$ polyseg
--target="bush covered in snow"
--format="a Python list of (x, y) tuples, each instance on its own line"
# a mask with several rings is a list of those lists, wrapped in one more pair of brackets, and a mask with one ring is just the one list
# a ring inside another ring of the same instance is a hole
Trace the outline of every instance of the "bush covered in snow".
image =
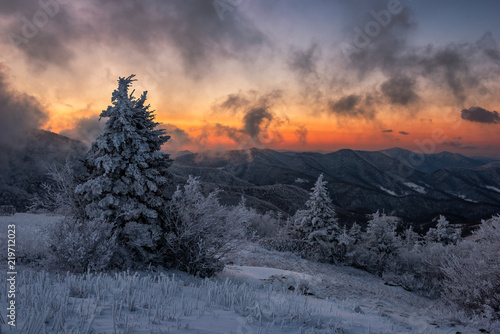
[(387, 263), (391, 262), (398, 253), (400, 245), (400, 240), (396, 234), (397, 220), (378, 211), (372, 214), (367, 226), (366, 232), (362, 234), (357, 246), (350, 253), (346, 255), (350, 263), (374, 273), (380, 274), (384, 269)]
[(169, 215), (165, 225), (165, 236), (161, 251), (166, 253), (166, 257), (176, 268), (201, 277), (208, 277), (223, 269), (223, 264), (220, 260), (230, 235), (228, 231), (228, 211), (224, 206), (220, 205), (217, 197), (218, 191), (214, 191), (207, 196), (202, 195), (200, 182), (198, 178), (190, 176), (183, 190), (179, 186), (168, 206)]
[(29, 211), (35, 212), (38, 210), (46, 210), (68, 215), (73, 214), (76, 210), (77, 206), (75, 202), (74, 190), (78, 183), (77, 176), (75, 173), (76, 166), (76, 162), (72, 161), (66, 161), (65, 165), (50, 164), (47, 168), (47, 173), (51, 182), (44, 183), (41, 185), (43, 192), (42, 194), (36, 194), (31, 200), (31, 204), (28, 208)]
[(382, 277), (388, 281), (398, 284), (407, 290), (416, 292), (421, 295), (428, 297), (437, 298), (442, 295), (442, 284), (444, 277), (441, 267), (447, 257), (450, 255), (451, 249), (440, 243), (428, 243), (430, 244), (415, 243), (413, 247), (409, 249), (405, 247), (400, 248), (399, 253), (386, 262), (383, 268)]
[(445, 277), (443, 284), (445, 298), (474, 311), (481, 311), (492, 317), (500, 318), (500, 216), (495, 216), (487, 221), (483, 221), (480, 227), (471, 238), (460, 243), (452, 247), (452, 252), (446, 259), (441, 269)]
[(449, 223), (447, 219), (441, 214), (438, 219), (436, 228), (430, 228), (425, 237), (426, 242), (437, 242), (445, 244), (456, 244), (461, 238), (461, 230), (453, 228)]
[(68, 270), (74, 272), (84, 272), (88, 270), (98, 271), (108, 269), (111, 260), (114, 255), (117, 248), (116, 237), (112, 223), (98, 219), (87, 221), (81, 221), (68, 217), (58, 222), (48, 228), (49, 242), (49, 249), (47, 261), (50, 268), (60, 270)]

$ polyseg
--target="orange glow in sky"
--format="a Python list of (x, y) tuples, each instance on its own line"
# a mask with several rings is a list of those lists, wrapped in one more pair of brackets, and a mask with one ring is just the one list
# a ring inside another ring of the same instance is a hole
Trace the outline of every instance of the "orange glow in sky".
[[(362, 30), (372, 18), (369, 12), (384, 10), (384, 1), (367, 1), (354, 4), (333, 1), (291, 2), (241, 1), (221, 17), (210, 1), (179, 2), (155, 0), (135, 3), (134, 10), (121, 3), (77, 0), (62, 3), (44, 25), (29, 32), (20, 17), (30, 20), (37, 11), (43, 10), (37, 2), (12, 4), (1, 12), (0, 28), (8, 34), (0, 42), (3, 51), (0, 60), (3, 81), (2, 92), (18, 100), (20, 96), (31, 96), (38, 119), (26, 123), (87, 142), (92, 141), (102, 128), (104, 119), (98, 122), (100, 112), (108, 106), (119, 77), (136, 74), (135, 97), (147, 89), (150, 106), (156, 110), (156, 118), (172, 137), (165, 149), (171, 151), (259, 147), (304, 151), (313, 150), (332, 151), (344, 148), (371, 150), (399, 147), (416, 150), (432, 146), (435, 153), (445, 150), (470, 155), (500, 156), (500, 62), (494, 57), (500, 53), (496, 31), (500, 31), (498, 20), (493, 15), (499, 3), (486, 1), (483, 5), (472, 4), (468, 8), (431, 2), (405, 3), (391, 18), (391, 23), (371, 37)], [(464, 12), (481, 24), (465, 29), (459, 24)], [(445, 12), (450, 21), (438, 23), (434, 18)]]

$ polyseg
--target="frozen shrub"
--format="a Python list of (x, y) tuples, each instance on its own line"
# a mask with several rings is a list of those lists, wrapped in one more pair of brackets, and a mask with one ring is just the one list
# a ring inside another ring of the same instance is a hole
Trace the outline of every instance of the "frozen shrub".
[(378, 210), (368, 222), (368, 224), (364, 242), (367, 249), (375, 254), (383, 256), (384, 255), (395, 253), (399, 247), (399, 243), (396, 234), (397, 221), (388, 217), (384, 214), (380, 214)]
[(88, 221), (75, 220), (71, 218), (67, 218), (50, 227), (48, 231), (49, 237), (49, 251), (47, 260), (50, 266), (55, 269), (67, 270), (75, 272), (83, 272), (89, 269), (99, 271), (109, 267), (111, 259), (117, 249), (116, 236), (113, 232), (113, 224), (102, 220), (96, 219)]
[(461, 238), (461, 230), (453, 228), (449, 223), (446, 218), (441, 214), (438, 219), (436, 228), (430, 228), (425, 237), (425, 241), (429, 243), (430, 242), (437, 242), (445, 244), (456, 244)]
[(443, 284), (445, 298), (473, 311), (480, 311), (500, 319), (500, 216), (494, 216), (491, 220), (482, 222), (481, 226), (471, 238), (460, 243), (453, 247), (453, 252), (444, 263), (441, 269), (445, 277)]
[(407, 290), (412, 291), (427, 297), (438, 298), (442, 293), (442, 288), (441, 284), (444, 277), (440, 267), (448, 257), (450, 253), (450, 248), (440, 243), (433, 243), (420, 245), (416, 244), (410, 250), (405, 247), (401, 247), (398, 254), (385, 263), (384, 270), (381, 276), (385, 279), (399, 284)]
[(348, 262), (356, 266), (367, 270), (373, 273), (380, 274), (382, 273), (386, 264), (394, 259), (398, 252), (400, 245), (400, 240), (396, 234), (397, 220), (377, 211), (377, 212), (371, 215), (371, 218), (368, 222), (367, 230), (362, 236), (361, 240), (356, 248), (347, 255)]
[(276, 237), (280, 232), (280, 226), (282, 217), (280, 213), (276, 214), (273, 212), (267, 212), (263, 214), (258, 213), (255, 209), (247, 206), (245, 197), (242, 195), (240, 203), (236, 206), (227, 209), (227, 214), (230, 218), (231, 222), (231, 229), (234, 236), (241, 237), (245, 237), (249, 239), (264, 238), (269, 238)]
[(163, 250), (166, 254), (166, 258), (177, 268), (191, 274), (203, 277), (208, 277), (221, 270), (223, 266), (220, 260), (228, 239), (226, 219), (228, 218), (228, 210), (218, 203), (217, 190), (204, 197), (201, 191), (201, 186), (198, 179), (190, 176), (183, 190), (178, 188), (173, 197), (168, 210), (169, 216), (166, 222), (166, 231), (163, 243)]
[(76, 166), (75, 162), (66, 161), (65, 165), (50, 164), (47, 168), (47, 173), (51, 181), (41, 185), (43, 192), (41, 195), (35, 195), (31, 200), (31, 204), (28, 208), (29, 211), (46, 210), (52, 211), (67, 215), (73, 214), (76, 210), (76, 206), (74, 193), (77, 182), (77, 177), (75, 173)]

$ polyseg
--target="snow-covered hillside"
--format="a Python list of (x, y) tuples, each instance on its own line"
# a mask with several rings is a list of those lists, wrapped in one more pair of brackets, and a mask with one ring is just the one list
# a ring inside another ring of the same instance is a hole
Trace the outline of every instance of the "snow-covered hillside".
[[(310, 262), (290, 253), (272, 252), (248, 241), (239, 243), (226, 257), (228, 265), (217, 277), (203, 280), (175, 271), (166, 271), (73, 274), (49, 272), (24, 266), (18, 266), (16, 302), (18, 315), (15, 328), (5, 324), (1, 327), (4, 333), (304, 333), (476, 333), (481, 330), (499, 334), (500, 329), (487, 321), (471, 320), (442, 302), (421, 297), (398, 286), (387, 285), (384, 280), (357, 269)], [(43, 227), (61, 218), (56, 216), (18, 214), (11, 217), (0, 217), (0, 228), (5, 231), (8, 224), (14, 222), (18, 231), (19, 244), (23, 245), (23, 239), (43, 234)], [(0, 309), (7, 310), (7, 282), (3, 279), (0, 283)], [(2, 271), (6, 272), (5, 264), (2, 260)], [(5, 243), (2, 233), (2, 252)], [(5, 322), (5, 310), (1, 314)]]

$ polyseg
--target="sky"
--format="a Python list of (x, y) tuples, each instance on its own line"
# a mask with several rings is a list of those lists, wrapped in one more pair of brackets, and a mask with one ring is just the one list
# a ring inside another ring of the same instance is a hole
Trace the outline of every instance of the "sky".
[(500, 2), (464, 0), (214, 0), (127, 0), (115, 1), (93, 0), (20, 0), (0, 2), (0, 144), (9, 145), (31, 128), (40, 128), (91, 143), (102, 130), (105, 120), (98, 116), (110, 103), (118, 78), (136, 74), (135, 96), (146, 90), (157, 120), (171, 137), (165, 147), (167, 151), (245, 149), (251, 147), (303, 151), (333, 151), (344, 148), (370, 150), (400, 147), (424, 153), (448, 151), (464, 154), (500, 157), (500, 19)]

